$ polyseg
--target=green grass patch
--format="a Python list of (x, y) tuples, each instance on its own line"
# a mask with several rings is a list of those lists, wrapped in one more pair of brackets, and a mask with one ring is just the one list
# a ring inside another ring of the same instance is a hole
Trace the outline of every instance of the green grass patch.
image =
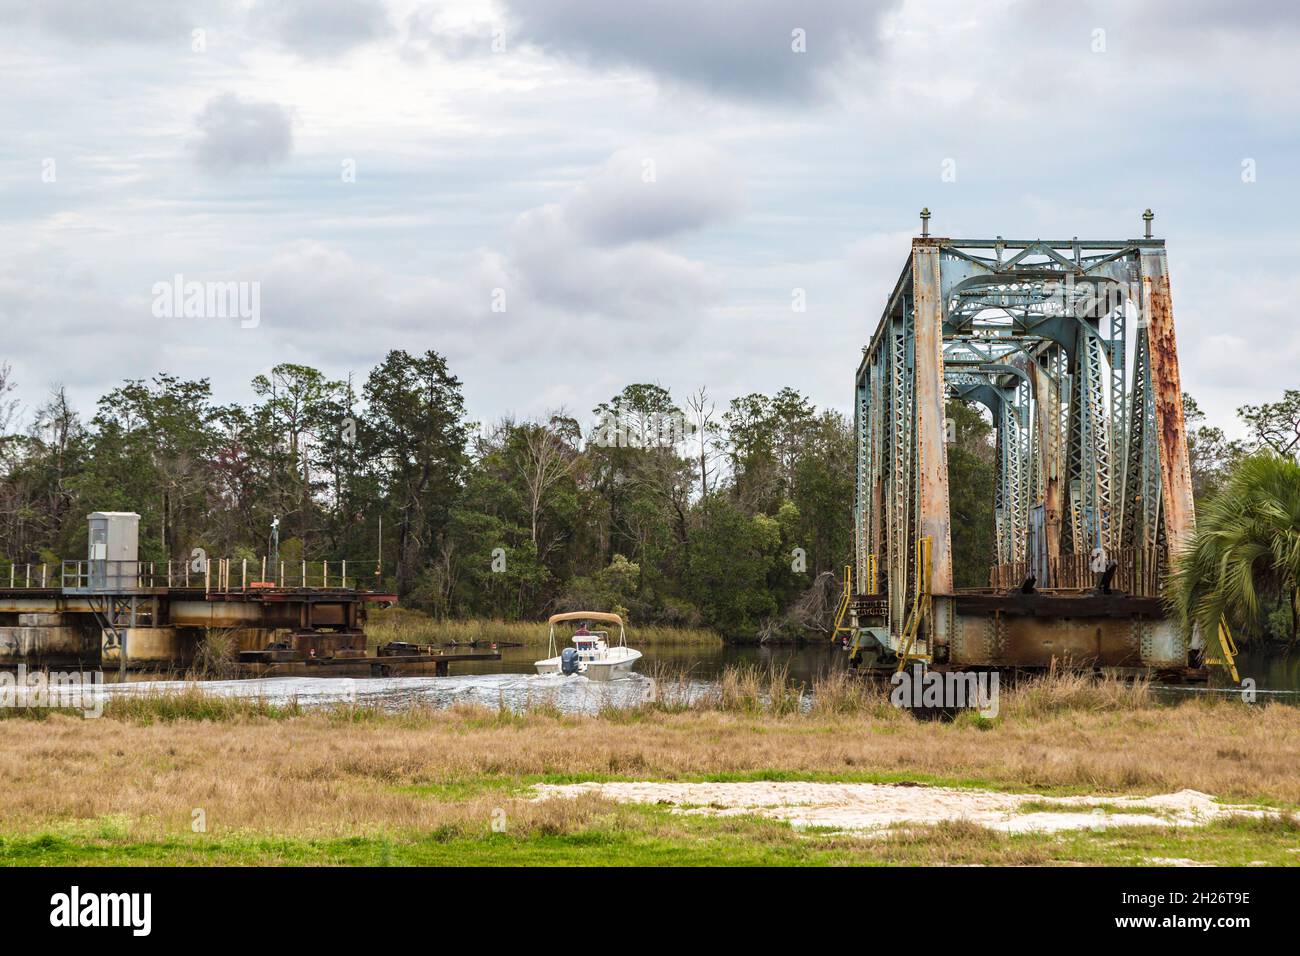
[(289, 837), (272, 834), (190, 835), (134, 840), (114, 830), (100, 831), (84, 828), (0, 837), (0, 865), (33, 866), (200, 865), (393, 866), (483, 865), (608, 866), (1025, 865), (1081, 864), (1119, 866), (1151, 866), (1177, 860), (1220, 865), (1300, 865), (1300, 826), (1294, 821), (1223, 820), (1201, 827), (1121, 827), (1050, 834), (1007, 834), (958, 820), (935, 825), (901, 827), (869, 837), (820, 828), (797, 830), (781, 822), (748, 816), (716, 817), (673, 814), (656, 807), (622, 807), (570, 832), (466, 832), (450, 825), (425, 833), (384, 833), (338, 838)]

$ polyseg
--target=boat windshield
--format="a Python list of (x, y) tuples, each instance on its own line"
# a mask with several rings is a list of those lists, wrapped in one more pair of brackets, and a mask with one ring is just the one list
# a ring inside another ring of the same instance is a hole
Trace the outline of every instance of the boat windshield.
[[(588, 630), (585, 623), (579, 623), (579, 629), (572, 635), (571, 640), (576, 649), (583, 651), (596, 651), (602, 642), (611, 647), (609, 630)], [(552, 621), (549, 630), (549, 655), (553, 657), (558, 653), (556, 647), (557, 641), (556, 622)], [(624, 630), (620, 621), (617, 644), (622, 647), (626, 642)]]

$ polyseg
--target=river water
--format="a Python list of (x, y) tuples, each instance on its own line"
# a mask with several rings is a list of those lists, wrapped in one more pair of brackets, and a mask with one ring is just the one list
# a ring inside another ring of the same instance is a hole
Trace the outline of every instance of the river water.
[[(724, 668), (734, 665), (783, 668), (792, 684), (809, 686), (818, 677), (846, 666), (846, 653), (828, 645), (748, 647), (651, 646), (644, 648), (638, 674), (626, 680), (602, 683), (575, 677), (535, 675), (534, 661), (545, 654), (540, 646), (504, 647), (501, 660), (453, 663), (449, 677), (395, 677), (383, 678), (287, 677), (197, 682), (208, 694), (260, 698), (276, 704), (298, 703), (301, 707), (344, 702), (397, 710), (411, 705), (442, 706), (466, 703), (518, 710), (545, 703), (568, 713), (594, 713), (606, 707), (627, 707), (647, 699), (659, 690), (650, 676), (657, 673), (686, 674), (686, 680), (673, 680), (673, 694), (705, 694)], [(1259, 700), (1274, 700), (1300, 705), (1300, 656), (1246, 652), (1237, 659), (1241, 677), (1253, 679)], [(109, 696), (185, 689), (194, 684), (147, 675), (132, 675), (124, 685), (105, 684)], [(1159, 688), (1161, 696), (1171, 700), (1189, 695), (1241, 693), (1217, 670), (1208, 686)]]
[[(784, 668), (791, 683), (809, 685), (818, 677), (847, 666), (847, 653), (827, 643), (823, 644), (756, 646), (725, 645), (720, 647), (668, 646), (641, 648), (644, 656), (638, 668), (642, 673), (655, 673), (659, 667), (674, 673), (685, 670), (692, 679), (704, 681), (716, 679), (725, 668), (735, 665)], [(1300, 651), (1289, 656), (1276, 652), (1245, 651), (1237, 659), (1240, 677), (1254, 679), (1256, 690), (1300, 695)], [(534, 660), (545, 655), (540, 647), (503, 647), (501, 661), (483, 661), (452, 665), (453, 674), (532, 674)], [(1210, 687), (1226, 689), (1231, 680), (1216, 668), (1212, 673)]]
[[(678, 646), (668, 645), (639, 647), (644, 656), (637, 669), (643, 673), (670, 672), (674, 674), (685, 671), (690, 678), (705, 681), (714, 680), (729, 666), (758, 666), (765, 670), (770, 666), (785, 669), (792, 684), (809, 684), (832, 669), (845, 668), (847, 654), (827, 644), (795, 646)], [(452, 665), (452, 674), (533, 673), (535, 660), (546, 656), (544, 645), (501, 648), (502, 659), (498, 661), (483, 661)], [(628, 643), (636, 647), (633, 639)]]

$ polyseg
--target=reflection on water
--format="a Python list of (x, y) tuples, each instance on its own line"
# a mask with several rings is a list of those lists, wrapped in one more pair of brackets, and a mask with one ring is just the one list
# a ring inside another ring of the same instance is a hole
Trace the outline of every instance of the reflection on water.
[(1283, 690), (1300, 691), (1300, 652), (1288, 655), (1275, 650), (1271, 651), (1247, 650), (1238, 655), (1237, 662), (1239, 673), (1243, 679), (1248, 677), (1254, 679), (1258, 688), (1270, 690)]

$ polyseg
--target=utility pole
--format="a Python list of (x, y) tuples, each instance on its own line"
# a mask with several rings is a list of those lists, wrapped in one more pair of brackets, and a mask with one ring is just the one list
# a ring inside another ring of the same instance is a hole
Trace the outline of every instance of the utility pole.
[(275, 580), (279, 566), (278, 554), (279, 542), (279, 520), (278, 515), (273, 515), (273, 519), (271, 525), (271, 559), (272, 579)]

